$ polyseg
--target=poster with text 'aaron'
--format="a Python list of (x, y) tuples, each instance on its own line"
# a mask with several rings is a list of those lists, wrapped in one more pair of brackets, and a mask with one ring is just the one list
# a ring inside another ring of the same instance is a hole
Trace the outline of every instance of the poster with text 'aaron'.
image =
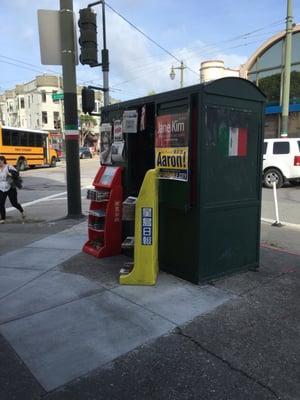
[(172, 114), (158, 116), (156, 118), (155, 135), (155, 166), (161, 169), (159, 177), (166, 179), (172, 179), (184, 181), (188, 181), (188, 156), (189, 150), (188, 146), (189, 140), (188, 117), (188, 112)]

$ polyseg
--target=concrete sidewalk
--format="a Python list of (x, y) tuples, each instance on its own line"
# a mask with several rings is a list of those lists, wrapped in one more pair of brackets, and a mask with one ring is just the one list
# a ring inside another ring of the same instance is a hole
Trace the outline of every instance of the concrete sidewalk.
[(27, 236), (28, 226), (8, 224), (5, 228), (11, 241), (15, 234), (20, 247), (15, 249), (17, 243), (8, 243), (0, 232), (4, 249), (0, 254), (0, 355), (0, 400), (16, 399), (170, 399), (299, 399), (300, 387), (299, 342), (300, 288), (300, 256), (270, 248), (262, 248), (261, 267), (258, 272), (245, 272), (199, 286), (193, 285), (162, 272), (155, 287), (130, 287), (117, 285), (119, 270), (126, 258), (122, 256), (99, 260), (80, 252), (86, 237), (86, 222), (62, 220), (48, 226), (47, 235), (37, 223)]

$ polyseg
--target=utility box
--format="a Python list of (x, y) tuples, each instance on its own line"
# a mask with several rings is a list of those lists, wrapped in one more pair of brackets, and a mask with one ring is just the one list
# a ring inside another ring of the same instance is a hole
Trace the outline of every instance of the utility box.
[[(265, 95), (253, 84), (247, 80), (236, 78), (224, 78), (215, 81), (116, 104), (102, 108), (102, 121), (104, 126), (110, 125), (113, 133), (115, 123), (122, 131), (122, 138), (117, 134), (111, 140), (112, 146), (109, 164), (124, 167), (123, 188), (124, 197), (136, 196), (147, 170), (154, 167), (160, 168), (159, 185), (159, 268), (195, 283), (240, 270), (259, 267), (262, 152)], [(122, 144), (115, 144), (118, 149), (122, 148), (122, 156), (112, 156), (120, 151), (113, 148), (117, 138)]]

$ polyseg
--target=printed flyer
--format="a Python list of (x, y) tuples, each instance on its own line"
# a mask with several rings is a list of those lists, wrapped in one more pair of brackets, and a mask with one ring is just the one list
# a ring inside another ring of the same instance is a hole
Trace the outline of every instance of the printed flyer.
[(123, 112), (123, 132), (126, 133), (137, 133), (137, 127), (138, 115), (137, 110), (128, 110)]

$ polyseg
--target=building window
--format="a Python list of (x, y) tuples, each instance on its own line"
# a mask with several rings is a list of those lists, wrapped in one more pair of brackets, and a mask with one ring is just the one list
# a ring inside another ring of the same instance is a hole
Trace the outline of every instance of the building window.
[(28, 96), (28, 107), (30, 107), (30, 96)]
[(42, 122), (43, 124), (47, 124), (48, 122), (48, 118), (47, 113), (48, 112), (44, 111), (42, 113)]
[(54, 128), (55, 129), (57, 130), (60, 129), (60, 117), (59, 112), (55, 112), (57, 111), (53, 112)]
[(20, 108), (23, 109), (25, 108), (25, 102), (23, 96), (20, 100)]
[(47, 98), (46, 97), (46, 91), (43, 91), (41, 92), (42, 96), (42, 102), (46, 102)]

